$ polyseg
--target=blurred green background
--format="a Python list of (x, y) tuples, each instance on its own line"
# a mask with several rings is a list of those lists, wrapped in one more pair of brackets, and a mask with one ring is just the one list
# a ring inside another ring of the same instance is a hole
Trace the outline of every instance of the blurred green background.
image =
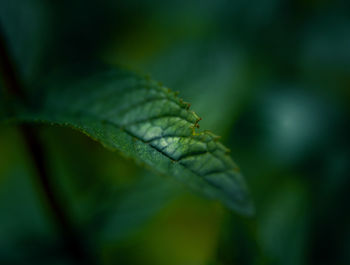
[[(350, 1), (322, 0), (188, 0), (166, 1), (155, 0), (101, 1), (75, 0), (0, 0), (0, 21), (9, 47), (23, 81), (30, 87), (26, 92), (34, 93), (36, 82), (52, 69), (62, 64), (85, 63), (96, 60), (148, 74), (180, 94), (202, 118), (201, 127), (222, 135), (222, 140), (232, 151), (232, 156), (242, 169), (251, 190), (256, 206), (256, 217), (247, 218), (236, 215), (217, 202), (210, 201), (190, 192), (183, 186), (165, 176), (158, 176), (115, 153), (110, 152), (83, 135), (69, 129), (43, 126), (40, 130), (56, 188), (88, 251), (98, 264), (207, 265), (279, 264), (296, 265), (350, 265), (350, 139), (349, 106), (350, 92)], [(64, 247), (59, 233), (54, 226), (34, 178), (35, 170), (16, 127), (0, 126), (0, 264), (74, 264)]]

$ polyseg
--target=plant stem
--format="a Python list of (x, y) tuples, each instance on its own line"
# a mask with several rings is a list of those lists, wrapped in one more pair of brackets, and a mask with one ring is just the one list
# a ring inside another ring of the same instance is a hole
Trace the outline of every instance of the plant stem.
[[(49, 171), (43, 146), (34, 128), (27, 125), (19, 125), (19, 131), (23, 138), (28, 151), (31, 155), (37, 172), (37, 177), (36, 181), (40, 184), (40, 187), (45, 198), (46, 203), (49, 207), (52, 216), (62, 237), (66, 249), (77, 264), (94, 264), (95, 262), (88, 258), (88, 254), (84, 245), (72, 223), (55, 191), (53, 182), (49, 175)], [(25, 101), (25, 95), (21, 84), (9, 54), (5, 41), (3, 31), (0, 24), (0, 68), (4, 86), (7, 92), (24, 103)]]

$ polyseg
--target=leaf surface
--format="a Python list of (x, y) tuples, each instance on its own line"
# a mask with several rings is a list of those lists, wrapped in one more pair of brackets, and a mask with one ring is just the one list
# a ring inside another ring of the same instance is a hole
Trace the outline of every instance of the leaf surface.
[(238, 168), (228, 154), (229, 150), (220, 143), (217, 136), (208, 131), (199, 131), (198, 122), (202, 119), (191, 110), (189, 104), (180, 99), (174, 92), (147, 77), (141, 77), (126, 71), (115, 69), (110, 69), (102, 71), (94, 72), (68, 78), (59, 73), (58, 78), (49, 78), (51, 85), (45, 85), (45, 94), (33, 103), (36, 107), (35, 111), (28, 111), (20, 117), (27, 121), (34, 121), (69, 126), (81, 131), (110, 149), (121, 151), (125, 156), (131, 157), (163, 174), (175, 177), (195, 189), (201, 191), (210, 197), (219, 199), (232, 209), (244, 214), (251, 214), (254, 210), (243, 178)]

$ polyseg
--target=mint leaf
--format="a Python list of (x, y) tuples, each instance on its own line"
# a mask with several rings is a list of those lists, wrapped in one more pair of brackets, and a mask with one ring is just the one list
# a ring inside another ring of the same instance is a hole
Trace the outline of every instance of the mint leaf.
[(75, 77), (70, 72), (70, 77), (60, 74), (55, 78), (49, 78), (51, 85), (46, 84), (45, 93), (37, 102), (32, 103), (38, 107), (21, 114), (21, 119), (28, 121), (34, 121), (69, 126), (82, 132), (99, 142), (109, 149), (121, 151), (125, 155), (133, 158), (151, 168), (165, 175), (173, 176), (195, 189), (200, 191), (213, 198), (219, 199), (232, 209), (244, 214), (252, 214), (253, 208), (245, 183), (239, 170), (228, 154), (229, 150), (219, 142), (219, 137), (208, 131), (199, 131), (199, 122), (201, 118), (190, 109), (190, 105), (178, 97), (175, 93), (156, 82), (146, 77), (140, 77), (132, 73), (116, 69), (110, 69), (91, 74), (87, 73)]

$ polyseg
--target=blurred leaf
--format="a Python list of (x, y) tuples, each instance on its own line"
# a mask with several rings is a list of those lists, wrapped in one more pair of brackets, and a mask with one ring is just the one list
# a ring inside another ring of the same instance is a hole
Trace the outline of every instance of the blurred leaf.
[(13, 56), (17, 67), (22, 79), (26, 80), (30, 80), (35, 77), (42, 68), (43, 64), (43, 60), (47, 54), (52, 31), (50, 31), (51, 22), (49, 6), (47, 1), (39, 0), (2, 0), (0, 3), (0, 26), (4, 32), (11, 55)]
[(252, 214), (253, 208), (243, 177), (240, 173), (238, 168), (228, 155), (229, 150), (220, 143), (217, 136), (207, 131), (196, 132), (200, 118), (194, 112), (189, 110), (189, 104), (185, 103), (172, 92), (158, 83), (147, 78), (139, 77), (129, 72), (113, 69), (96, 73), (89, 73), (85, 71), (84, 76), (72, 77), (62, 77), (61, 73), (56, 82), (55, 78), (50, 78), (51, 86), (35, 111), (30, 111), (22, 114), (21, 118), (27, 121), (37, 121), (69, 126), (79, 130), (101, 143), (106, 147), (113, 150), (120, 150), (126, 155), (144, 163), (161, 173), (174, 176), (193, 188), (201, 191), (208, 196), (222, 200), (227, 206), (244, 214)]

